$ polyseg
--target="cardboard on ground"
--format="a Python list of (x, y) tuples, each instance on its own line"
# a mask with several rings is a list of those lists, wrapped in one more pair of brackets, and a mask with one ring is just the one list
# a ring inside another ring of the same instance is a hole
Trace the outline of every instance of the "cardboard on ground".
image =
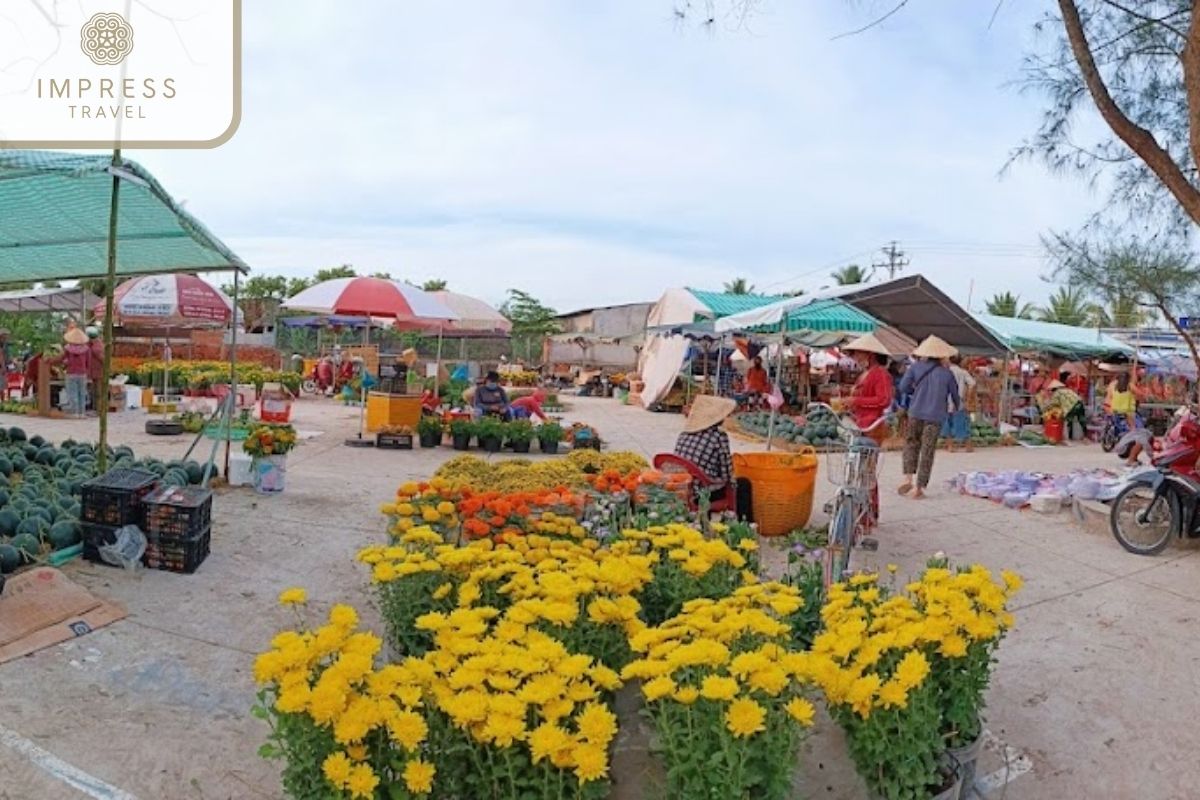
[(98, 599), (57, 570), (49, 567), (38, 567), (10, 578), (0, 597), (0, 664), (88, 633), (125, 617), (125, 609), (115, 604)]

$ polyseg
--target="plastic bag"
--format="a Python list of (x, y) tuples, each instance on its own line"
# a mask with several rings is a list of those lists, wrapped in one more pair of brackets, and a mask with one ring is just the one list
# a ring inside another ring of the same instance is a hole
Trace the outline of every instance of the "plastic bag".
[(111, 565), (123, 567), (130, 572), (135, 571), (140, 567), (142, 557), (146, 551), (147, 541), (145, 534), (136, 525), (127, 525), (118, 529), (115, 534), (115, 542), (102, 544), (98, 548), (99, 555), (103, 561)]

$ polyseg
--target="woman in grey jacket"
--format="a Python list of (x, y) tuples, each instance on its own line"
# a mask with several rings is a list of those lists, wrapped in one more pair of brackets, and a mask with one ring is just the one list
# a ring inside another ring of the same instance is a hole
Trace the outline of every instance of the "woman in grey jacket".
[(903, 455), (904, 482), (897, 488), (900, 495), (907, 495), (911, 492), (914, 499), (922, 498), (929, 481), (941, 428), (951, 409), (960, 410), (962, 405), (955, 376), (943, 361), (957, 354), (957, 350), (936, 336), (929, 336), (914, 351), (912, 355), (920, 360), (906, 371), (900, 384), (898, 394), (902, 397), (909, 396), (907, 437)]

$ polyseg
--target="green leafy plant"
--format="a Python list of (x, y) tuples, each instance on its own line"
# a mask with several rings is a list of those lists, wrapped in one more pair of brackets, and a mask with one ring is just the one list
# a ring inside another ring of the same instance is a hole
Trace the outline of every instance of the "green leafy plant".
[(536, 428), (536, 436), (541, 444), (552, 445), (560, 443), (565, 437), (565, 432), (561, 425), (556, 422), (547, 422)]
[(418, 422), (416, 429), (419, 437), (424, 438), (437, 436), (441, 436), (444, 430), (442, 420), (436, 416), (428, 415), (423, 415)]
[(507, 424), (505, 435), (507, 440), (511, 443), (530, 443), (534, 437), (534, 429), (531, 422), (527, 420), (516, 420)]
[(450, 424), (450, 430), (452, 437), (459, 438), (465, 437), (469, 438), (476, 435), (478, 431), (478, 425), (475, 421), (467, 419), (453, 419)]
[(486, 440), (502, 440), (506, 432), (506, 425), (500, 420), (494, 417), (489, 416), (485, 416), (476, 423), (476, 427), (475, 434), (481, 443)]

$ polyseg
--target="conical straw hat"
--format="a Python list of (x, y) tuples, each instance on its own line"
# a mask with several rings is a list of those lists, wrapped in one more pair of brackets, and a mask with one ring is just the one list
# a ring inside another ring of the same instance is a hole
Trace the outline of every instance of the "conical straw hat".
[(700, 395), (695, 398), (683, 427), (684, 433), (694, 433), (705, 430), (724, 421), (736, 408), (736, 403), (731, 399), (718, 397), (710, 395)]
[(82, 330), (76, 327), (71, 327), (64, 335), (64, 341), (68, 344), (78, 345), (83, 344), (87, 344), (89, 340), (86, 333)]
[(855, 339), (842, 346), (842, 351), (856, 351), (880, 354), (885, 355), (891, 355), (886, 347), (873, 333), (868, 333)]
[(957, 349), (950, 345), (940, 338), (931, 334), (913, 351), (912, 355), (918, 357), (934, 359), (948, 358), (958, 354)]

